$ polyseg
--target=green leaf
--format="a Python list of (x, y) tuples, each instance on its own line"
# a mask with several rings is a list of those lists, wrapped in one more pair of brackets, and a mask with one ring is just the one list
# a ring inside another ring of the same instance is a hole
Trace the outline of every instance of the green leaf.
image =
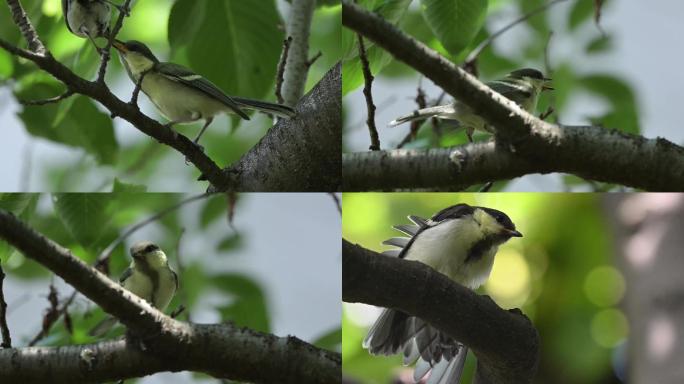
[[(356, 3), (366, 9), (372, 10), (372, 12), (377, 14), (389, 23), (396, 24), (402, 19), (412, 0), (361, 0)], [(358, 47), (357, 34), (345, 27), (342, 31), (342, 36), (343, 60), (348, 60), (358, 57)], [(367, 51), (375, 45), (372, 41), (364, 40), (364, 45)]]
[(67, 194), (54, 194), (53, 199), (56, 214), (64, 224), (76, 241), (78, 241), (84, 248), (88, 249), (94, 246), (106, 231), (110, 218), (107, 211), (111, 196), (106, 194), (69, 193)]
[[(62, 101), (69, 103), (73, 102), (73, 107), (69, 113), (65, 114), (60, 112), (62, 107), (57, 104), (51, 104), (39, 106), (26, 106), (19, 114), (28, 132), (35, 136), (71, 146), (83, 148), (87, 152), (95, 156), (98, 162), (105, 164), (113, 164), (118, 150), (118, 144), (115, 137), (111, 118), (106, 114), (99, 111), (91, 99), (83, 96), (72, 96), (76, 100)], [(64, 91), (60, 85), (39, 81), (27, 81), (26, 87), (17, 93), (19, 98), (27, 100), (45, 99), (59, 95)]]
[(608, 50), (612, 48), (613, 44), (612, 38), (606, 35), (606, 36), (601, 35), (588, 43), (585, 49), (587, 53), (593, 54), (603, 52)]
[(586, 21), (590, 19), (594, 12), (594, 4), (595, 0), (577, 0), (574, 4), (569, 14), (568, 19), (568, 29), (573, 32), (577, 27)]
[(122, 182), (116, 177), (113, 184), (113, 193), (143, 193), (147, 191), (147, 186), (144, 185), (130, 184)]
[[(342, 94), (344, 95), (356, 89), (364, 83), (363, 71), (360, 59), (357, 57), (343, 62), (342, 71), (343, 75)], [(376, 75), (388, 64), (393, 60), (392, 54), (378, 47), (374, 46), (367, 49), (367, 57), (370, 64), (371, 74)]]
[(200, 228), (205, 229), (214, 221), (220, 217), (226, 217), (227, 213), (227, 207), (226, 196), (221, 194), (222, 195), (216, 195), (208, 198), (202, 208), (200, 214)]
[(230, 304), (217, 308), (221, 314), (223, 321), (231, 321), (240, 326), (246, 326), (259, 331), (268, 332), (270, 328), (270, 323), (264, 295), (258, 284), (253, 280), (248, 277), (242, 275), (228, 274), (214, 276), (211, 280), (214, 287), (221, 290), (232, 298)]
[(0, 209), (8, 211), (18, 215), (22, 213), (24, 209), (28, 206), (32, 199), (33, 194), (19, 193), (2, 193), (0, 196)]
[(274, 0), (247, 1), (239, 0), (217, 0), (211, 1), (179, 0), (173, 6), (169, 19), (168, 31), (169, 43), (174, 51), (185, 51), (191, 68), (213, 82), (227, 93), (246, 97), (263, 98), (268, 94), (272, 94), (272, 87), (275, 81), (275, 75), (284, 37), (283, 31), (279, 27), (282, 23)]
[(471, 42), (481, 28), (484, 22), (487, 10), (487, 0), (454, 0), (450, 1), (440, 0), (421, 0), (424, 17), (438, 39), (451, 55), (456, 56)]
[(342, 342), (342, 328), (335, 328), (316, 339), (313, 343), (317, 347), (329, 350), (339, 350), (341, 346)]
[(597, 74), (584, 77), (579, 80), (579, 84), (587, 90), (603, 98), (612, 105), (612, 110), (600, 116), (595, 117), (592, 121), (608, 128), (614, 128), (628, 133), (639, 134), (640, 130), (638, 107), (634, 93), (629, 85), (621, 79), (608, 75)]
[(4, 50), (0, 50), (0, 81), (8, 78), (12, 75), (13, 69), (13, 64), (11, 55)]
[(218, 251), (226, 252), (232, 250), (241, 246), (242, 242), (242, 237), (239, 233), (234, 233), (226, 236), (221, 240), (217, 247)]

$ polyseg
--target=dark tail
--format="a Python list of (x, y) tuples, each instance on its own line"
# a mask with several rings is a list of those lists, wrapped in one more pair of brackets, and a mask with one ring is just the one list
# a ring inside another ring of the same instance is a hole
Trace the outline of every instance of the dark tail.
[(296, 114), (295, 110), (287, 106), (279, 104), (256, 100), (237, 97), (231, 97), (239, 106), (244, 108), (257, 110), (266, 113), (272, 114), (281, 117), (285, 117), (290, 118), (295, 116)]

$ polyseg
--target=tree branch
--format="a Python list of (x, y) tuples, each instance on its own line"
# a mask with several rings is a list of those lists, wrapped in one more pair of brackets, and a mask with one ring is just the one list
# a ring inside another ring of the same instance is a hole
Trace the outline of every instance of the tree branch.
[[(569, 172), (588, 177), (599, 177), (603, 180), (622, 183), (629, 186), (652, 190), (681, 190), (684, 186), (684, 149), (664, 139), (648, 140), (642, 137), (596, 127), (561, 127), (547, 123), (526, 112), (513, 102), (500, 95), (423, 44), (408, 36), (383, 19), (346, 0), (343, 0), (343, 24), (377, 43), (381, 47), (423, 74), (454, 97), (461, 101), (487, 120), (496, 130), (497, 151), (505, 151), (537, 172)], [(387, 153), (368, 154), (370, 158), (388, 158)], [(442, 174), (451, 166), (431, 159), (442, 169)], [(505, 173), (523, 174), (518, 171), (513, 172), (508, 169)], [(345, 156), (344, 163), (348, 164), (349, 156)], [(452, 175), (448, 178), (453, 181), (456, 176)], [(616, 175), (609, 175), (608, 169)], [(345, 164), (345, 184), (347, 172)], [(615, 152), (614, 147), (621, 149)]]
[(497, 306), (492, 300), (455, 283), (446, 276), (419, 262), (387, 257), (343, 240), (343, 300), (347, 302), (360, 302), (400, 310), (425, 320), (432, 325), (463, 343), (473, 350), (478, 359), (477, 375), (480, 382), (496, 384), (503, 383), (530, 383), (535, 375), (539, 354), (539, 336), (531, 322), (517, 309), (506, 311)]
[(11, 348), (12, 344), (10, 332), (7, 322), (6, 318), (7, 312), (7, 304), (4, 295), (4, 280), (6, 276), (2, 267), (0, 259), (0, 332), (2, 336), (2, 343), (0, 344), (0, 348), (4, 349), (7, 348)]
[(284, 101), (286, 105), (295, 105), (303, 94), (309, 68), (308, 62), (309, 40), (310, 31), (313, 14), (316, 4), (316, 0), (293, 0), (291, 4), (287, 27), (288, 38), (292, 38), (285, 66), (284, 79), (282, 86), (282, 93)]
[(18, 0), (7, 0), (7, 3), (14, 22), (19, 28), (24, 38), (27, 42), (30, 51), (40, 55), (45, 55), (49, 53), (37, 34), (37, 32), (30, 21), (25, 11)]
[(475, 143), (449, 149), (445, 148), (421, 150), (400, 150), (343, 154), (343, 190), (348, 191), (402, 189), (441, 189), (462, 190), (476, 184), (493, 180), (504, 180), (535, 173), (561, 172), (574, 174), (587, 179), (619, 184), (647, 190), (675, 191), (684, 189), (684, 149), (664, 139), (648, 139), (614, 130), (575, 126), (550, 127), (546, 132), (548, 143), (536, 144), (536, 152), (534, 157), (521, 154), (493, 141)]
[(337, 62), (310, 92), (300, 100), (297, 109), (297, 116), (291, 119), (281, 119), (258, 144), (251, 149), (233, 166), (224, 171), (234, 177), (234, 182), (244, 191), (338, 191), (341, 187), (341, 163), (339, 158), (341, 151), (341, 65)]
[[(10, 213), (0, 209), (0, 236), (28, 257), (46, 266), (109, 313), (113, 314), (136, 335), (143, 339), (133, 344), (125, 341), (105, 342), (92, 345), (61, 347), (27, 348), (0, 350), (0, 382), (53, 383), (95, 382), (140, 376), (164, 370), (189, 370), (205, 372), (217, 377), (261, 383), (328, 383), (340, 381), (341, 358), (339, 354), (319, 349), (293, 337), (281, 338), (228, 324), (212, 325), (190, 325), (170, 318), (75, 257), (67, 250), (36, 232)], [(140, 341), (144, 342), (145, 352), (138, 350)]]

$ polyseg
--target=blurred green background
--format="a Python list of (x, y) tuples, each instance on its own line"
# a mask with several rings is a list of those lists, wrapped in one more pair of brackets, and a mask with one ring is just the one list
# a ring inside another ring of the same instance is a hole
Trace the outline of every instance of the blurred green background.
[[(0, 209), (11, 211), (29, 225), (89, 264), (110, 244), (127, 229), (153, 215), (168, 211), (160, 219), (140, 228), (115, 249), (110, 261), (110, 277), (116, 281), (130, 262), (129, 247), (137, 241), (149, 240), (158, 244), (167, 254), (171, 267), (179, 273), (179, 289), (168, 309), (168, 314), (182, 304), (186, 309), (178, 319), (200, 323), (230, 322), (280, 336), (293, 335), (326, 349), (339, 351), (341, 347), (340, 215), (332, 198), (327, 194), (238, 194), (231, 213), (231, 200), (221, 194), (193, 201), (177, 209), (168, 209), (193, 196), (178, 194), (118, 193), (111, 194), (0, 194)], [(25, 347), (39, 333), (48, 302), (49, 286), (54, 283), (60, 308), (68, 301), (74, 289), (45, 267), (17, 252), (4, 241), (0, 239), (0, 262), (5, 273), (4, 292), (8, 308), (8, 322), (14, 347)], [(80, 294), (67, 308), (65, 316), (60, 316), (37, 345), (56, 346), (97, 342), (101, 339), (88, 336), (87, 332), (106, 315), (101, 309)], [(147, 377), (140, 381), (149, 384), (157, 383), (218, 382), (204, 375), (165, 372)], [(123, 326), (105, 336), (114, 337), (123, 335)]]
[[(70, 191), (81, 192), (112, 191), (115, 177), (126, 183), (144, 185), (149, 191), (174, 192), (202, 191), (207, 185), (195, 182), (200, 172), (185, 164), (182, 155), (150, 138), (121, 119), (111, 119), (108, 112), (89, 98), (76, 95), (57, 104), (42, 106), (24, 106), (17, 103), (18, 99), (36, 100), (57, 96), (65, 90), (63, 85), (31, 63), (0, 50), (0, 125), (6, 128), (4, 139), (0, 145), (0, 163), (13, 165), (0, 168), (0, 174), (8, 176), (0, 180), (0, 191)], [(190, 67), (217, 85), (227, 94), (274, 101), (276, 71), (282, 48), (289, 5), (285, 0), (264, 0), (254, 1), (232, 0), (197, 1), (193, 0), (157, 0), (153, 1), (134, 1), (130, 17), (126, 18), (118, 38), (122, 40), (136, 39), (146, 43), (161, 61), (170, 61)], [(27, 0), (21, 2), (43, 41), (57, 59), (86, 79), (94, 80), (100, 59), (90, 41), (70, 34), (65, 25), (59, 0)], [(201, 142), (208, 155), (222, 167), (234, 162), (259, 141), (273, 124), (272, 119), (262, 114), (255, 114), (249, 122), (223, 116), (214, 121)], [(320, 2), (314, 12), (309, 48), (310, 58), (319, 52), (323, 55), (311, 65), (306, 86), (307, 93), (340, 58), (341, 5), (335, 0)], [(118, 54), (112, 49), (112, 59), (108, 68), (106, 83), (121, 100), (129, 101), (134, 87), (120, 64)], [(20, 47), (27, 45), (10, 17), (8, 5), (0, 5), (0, 37)], [(142, 94), (139, 103), (144, 113), (162, 122), (167, 122)], [(175, 126), (185, 136), (193, 137), (200, 131), (201, 123)], [(104, 45), (104, 39), (98, 39), (98, 45)]]
[[(611, 234), (601, 206), (601, 194), (553, 194), (491, 193), (486, 194), (422, 193), (361, 194), (343, 193), (343, 238), (376, 251), (393, 248), (381, 244), (382, 240), (401, 235), (392, 225), (409, 223), (406, 215), (416, 215), (427, 218), (443, 208), (459, 203), (484, 206), (501, 210), (510, 217), (524, 237), (511, 239), (499, 249), (489, 281), (477, 291), (490, 296), (502, 308), (520, 308), (533, 322), (540, 334), (542, 343), (539, 368), (535, 383), (619, 383), (611, 361), (624, 362), (624, 343), (629, 331), (626, 318), (619, 306), (625, 290), (625, 280), (614, 264), (614, 253)], [(369, 327), (379, 314), (379, 310), (368, 305), (344, 303), (343, 308), (343, 369), (345, 376), (361, 383), (396, 383), (397, 376), (406, 375), (409, 368), (402, 367), (400, 356), (387, 357), (371, 356), (360, 345)], [(475, 361), (471, 352), (468, 359), (463, 383), (470, 383)]]

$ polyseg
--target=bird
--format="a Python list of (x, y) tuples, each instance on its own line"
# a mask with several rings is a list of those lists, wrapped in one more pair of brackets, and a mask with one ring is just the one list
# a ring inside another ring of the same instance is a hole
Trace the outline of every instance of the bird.
[[(486, 83), (491, 89), (514, 102), (529, 113), (534, 112), (540, 94), (545, 90), (553, 90), (550, 84), (551, 79), (545, 77), (541, 71), (531, 68), (523, 68), (511, 72), (503, 78)], [(423, 120), (433, 117), (449, 121), (456, 121), (458, 125), (465, 128), (469, 141), (472, 142), (472, 134), (476, 130), (494, 134), (493, 128), (489, 126), (485, 119), (473, 112), (471, 108), (456, 99), (449, 104), (430, 107), (417, 110), (410, 114), (398, 117), (389, 123), (390, 128), (407, 122)]]
[(206, 120), (194, 143), (198, 144), (200, 138), (215, 116), (221, 113), (233, 113), (248, 121), (249, 117), (242, 109), (251, 109), (281, 117), (290, 118), (295, 117), (295, 111), (290, 107), (279, 104), (227, 95), (207, 79), (187, 68), (173, 63), (160, 62), (146, 45), (134, 40), (123, 42), (115, 39), (113, 46), (118, 50), (123, 64), (130, 78), (136, 86), (141, 81), (140, 88), (148, 97), (156, 107), (170, 122), (165, 125), (170, 128), (174, 124), (194, 122), (200, 120)]
[[(149, 241), (143, 241), (135, 244), (129, 249), (133, 260), (130, 265), (121, 276), (119, 282), (127, 290), (148, 302), (160, 311), (164, 311), (169, 304), (178, 288), (178, 276), (169, 266), (167, 257), (159, 246)], [(116, 318), (108, 316), (90, 330), (89, 335), (94, 336), (101, 336), (110, 330), (117, 322)]]
[(123, 8), (123, 6), (115, 4), (107, 0), (62, 0), (61, 3), (65, 22), (68, 29), (71, 33), (79, 37), (88, 38), (98, 50), (100, 50), (95, 43), (94, 39), (100, 37), (108, 37), (110, 32), (109, 28), (111, 13), (111, 6), (116, 7), (121, 12), (128, 14), (128, 11)]
[[(489, 275), (499, 246), (513, 237), (523, 237), (506, 213), (493, 209), (460, 203), (446, 208), (436, 213), (429, 220), (414, 215), (408, 217), (412, 224), (397, 225), (392, 227), (409, 237), (397, 237), (386, 240), (383, 244), (398, 247), (382, 253), (388, 256), (420, 261), (445, 275), (455, 282), (474, 290), (485, 282)], [(441, 332), (422, 319), (394, 309), (384, 309), (369, 331), (361, 345), (373, 355), (388, 355), (403, 353), (405, 366), (417, 363), (414, 372), (414, 379), (417, 383), (431, 371), (427, 384), (456, 384), (460, 379), (468, 348), (448, 335)]]

